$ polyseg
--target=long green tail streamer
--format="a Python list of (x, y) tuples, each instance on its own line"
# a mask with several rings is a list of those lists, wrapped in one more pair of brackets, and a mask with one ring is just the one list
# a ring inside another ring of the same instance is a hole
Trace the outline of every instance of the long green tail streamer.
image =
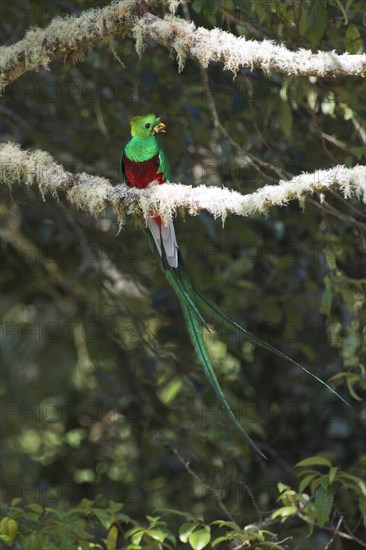
[(348, 406), (351, 405), (330, 386), (326, 382), (285, 354), (248, 330), (226, 316), (218, 306), (194, 287), (192, 287), (197, 300), (204, 312), (209, 312), (218, 323), (227, 328), (234, 328), (240, 331), (247, 340), (265, 349), (270, 351), (280, 357), (287, 360), (298, 367), (311, 376), (324, 386), (339, 399)]
[(249, 444), (266, 460), (266, 457), (250, 437), (238, 421), (230, 407), (222, 391), (215, 373), (213, 366), (209, 357), (207, 348), (203, 338), (202, 329), (202, 324), (200, 324), (190, 306), (183, 297), (178, 295), (186, 322), (190, 338), (193, 346), (196, 352), (205, 374), (213, 391), (224, 411), (241, 433)]
[[(314, 378), (323, 385), (346, 405), (350, 406), (348, 402), (343, 398), (331, 387), (320, 378), (285, 354), (266, 342), (225, 315), (217, 305), (198, 290), (193, 284), (190, 277), (183, 267), (181, 258), (179, 258), (180, 267), (163, 271), (166, 277), (179, 299), (187, 326), (190, 339), (212, 389), (225, 412), (247, 441), (262, 457), (266, 458), (238, 421), (230, 407), (221, 389), (208, 353), (207, 347), (204, 341), (202, 327), (209, 329), (203, 314), (205, 314), (217, 322), (223, 327), (237, 330), (249, 341), (292, 363)], [(153, 239), (149, 236), (150, 246), (159, 257)]]

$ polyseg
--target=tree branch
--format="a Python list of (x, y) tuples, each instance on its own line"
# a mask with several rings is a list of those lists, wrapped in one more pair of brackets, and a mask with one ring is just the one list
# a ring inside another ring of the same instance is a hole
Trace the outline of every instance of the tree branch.
[[(158, 4), (162, 0), (124, 0), (117, 2), (112, 2), (108, 7), (85, 10), (80, 16), (56, 18), (44, 29), (37, 28), (29, 30), (23, 39), (13, 45), (0, 47), (0, 93), (10, 83), (26, 72), (48, 66), (51, 61), (66, 59), (70, 54), (74, 62), (81, 60), (87, 48), (92, 45), (100, 45), (107, 42), (113, 36), (118, 36), (132, 30), (131, 29), (136, 22), (153, 4)], [(172, 10), (178, 6), (178, 0), (165, 0)]]
[(236, 74), (241, 67), (260, 68), (266, 72), (276, 71), (285, 75), (320, 76), (335, 76), (366, 75), (366, 54), (352, 55), (347, 53), (337, 54), (333, 51), (313, 53), (305, 49), (292, 51), (269, 40), (258, 41), (245, 39), (219, 29), (208, 30), (202, 27), (196, 28), (193, 23), (171, 16), (161, 19), (146, 11), (162, 1), (173, 13), (182, 0), (122, 0), (105, 7), (86, 10), (79, 16), (56, 18), (44, 29), (37, 28), (29, 30), (23, 39), (13, 45), (0, 47), (0, 92), (10, 83), (26, 72), (48, 66), (50, 62), (67, 58), (70, 54), (74, 62), (81, 60), (86, 50), (89, 46), (105, 44), (114, 36), (133, 33), (137, 42), (137, 51), (142, 52), (144, 38), (150, 38), (176, 52), (180, 71), (182, 70), (187, 56), (196, 59), (203, 67), (207, 67), (210, 61), (219, 61), (224, 64), (224, 68)]
[(61, 191), (65, 192), (68, 200), (74, 206), (98, 217), (106, 208), (111, 206), (121, 227), (127, 214), (143, 215), (145, 219), (152, 215), (159, 215), (166, 220), (170, 219), (176, 212), (178, 208), (184, 208), (192, 215), (196, 215), (202, 210), (206, 210), (216, 218), (221, 218), (223, 222), (229, 214), (248, 216), (258, 213), (265, 214), (272, 206), (283, 206), (294, 200), (298, 200), (303, 206), (306, 196), (320, 193), (320, 202), (324, 201), (323, 192), (330, 189), (338, 189), (346, 199), (353, 196), (366, 203), (366, 166), (360, 165), (350, 168), (339, 165), (327, 170), (301, 174), (288, 181), (280, 180), (279, 185), (267, 185), (251, 194), (244, 195), (226, 188), (208, 187), (203, 185), (195, 187), (180, 184), (154, 185), (145, 190), (132, 189), (124, 184), (113, 186), (108, 179), (83, 173), (77, 174), (68, 172), (47, 153), (39, 150), (32, 152), (21, 150), (17, 144), (8, 143), (0, 146), (0, 183), (10, 186), (21, 183), (27, 186), (37, 185), (43, 197), (47, 191), (56, 196)]
[(142, 47), (144, 36), (150, 38), (176, 52), (179, 70), (183, 69), (186, 58), (190, 57), (196, 59), (203, 67), (207, 67), (211, 61), (222, 62), (225, 69), (236, 74), (241, 67), (259, 68), (268, 73), (275, 71), (286, 75), (331, 77), (357, 75), (366, 76), (366, 54), (352, 55), (346, 53), (338, 54), (334, 51), (313, 53), (303, 48), (296, 51), (290, 51), (285, 46), (276, 44), (269, 40), (248, 40), (243, 37), (237, 37), (232, 34), (217, 28), (210, 30), (200, 27), (196, 28), (193, 23), (171, 16), (166, 16), (164, 20), (147, 12), (138, 22), (134, 30), (138, 51), (142, 51)]

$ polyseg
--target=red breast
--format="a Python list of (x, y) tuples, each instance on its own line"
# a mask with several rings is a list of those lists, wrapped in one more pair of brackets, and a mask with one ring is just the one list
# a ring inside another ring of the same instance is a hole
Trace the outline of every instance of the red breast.
[(124, 154), (122, 161), (126, 181), (131, 187), (146, 188), (151, 181), (156, 181), (160, 184), (164, 183), (163, 173), (158, 173), (159, 165), (159, 154), (146, 161), (138, 162), (131, 161)]

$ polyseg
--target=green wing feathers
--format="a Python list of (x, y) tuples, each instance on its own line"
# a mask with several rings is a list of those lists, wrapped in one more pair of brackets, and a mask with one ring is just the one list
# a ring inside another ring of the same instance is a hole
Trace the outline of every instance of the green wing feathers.
[(159, 168), (158, 173), (162, 173), (163, 176), (165, 181), (169, 181), (169, 183), (172, 179), (172, 176), (170, 168), (169, 162), (165, 153), (159, 144)]

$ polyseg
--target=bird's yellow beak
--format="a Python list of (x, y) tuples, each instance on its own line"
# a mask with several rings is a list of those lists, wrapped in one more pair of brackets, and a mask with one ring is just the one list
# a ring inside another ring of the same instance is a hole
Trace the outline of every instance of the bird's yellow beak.
[(159, 133), (157, 132), (161, 132), (165, 133), (166, 131), (166, 125), (163, 123), (161, 122), (153, 128), (154, 132)]

